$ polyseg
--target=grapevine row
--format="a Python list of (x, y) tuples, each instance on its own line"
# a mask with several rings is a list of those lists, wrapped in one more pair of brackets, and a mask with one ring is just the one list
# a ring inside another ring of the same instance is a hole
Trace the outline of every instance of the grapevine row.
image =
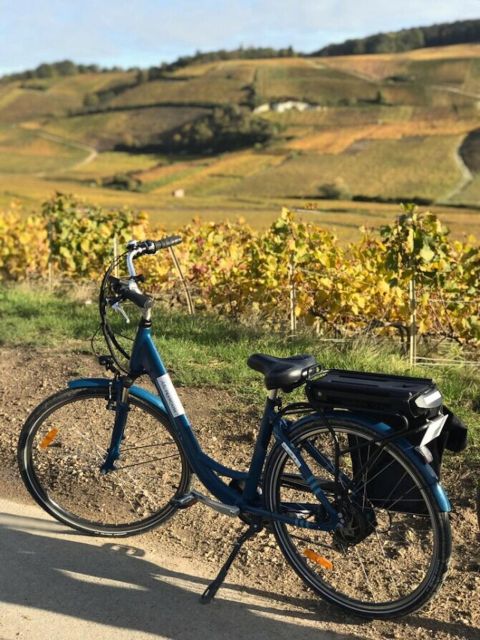
[[(347, 336), (375, 327), (408, 325), (412, 311), (411, 286), (414, 281), (418, 333), (450, 337), (462, 343), (480, 343), (480, 247), (473, 237), (464, 241), (451, 240), (448, 229), (432, 214), (406, 206), (395, 223), (376, 230), (364, 229), (360, 241), (341, 246), (333, 234), (315, 225), (298, 220), (288, 209), (265, 231), (255, 231), (242, 222), (211, 223), (197, 220), (178, 230), (184, 240), (177, 252), (196, 307), (250, 321), (256, 318), (275, 327), (314, 325), (319, 332)], [(161, 236), (161, 230), (152, 228), (146, 215), (125, 210), (111, 211), (79, 202), (72, 196), (58, 194), (44, 204), (40, 213), (26, 217), (16, 210), (0, 215), (0, 279), (7, 281), (45, 277), (49, 270), (61, 278), (92, 280), (98, 278), (111, 257), (114, 236), (120, 245), (129, 239)], [(145, 270), (149, 275), (148, 285), (172, 302), (183, 294), (166, 253), (151, 259)]]

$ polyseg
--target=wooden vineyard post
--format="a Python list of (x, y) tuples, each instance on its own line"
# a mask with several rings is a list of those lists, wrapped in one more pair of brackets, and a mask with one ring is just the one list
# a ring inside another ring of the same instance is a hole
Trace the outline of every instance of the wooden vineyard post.
[(409, 332), (409, 337), (410, 341), (409, 348), (409, 354), (410, 366), (414, 366), (416, 364), (417, 352), (417, 312), (416, 295), (415, 276), (413, 273), (409, 283), (409, 309), (410, 313)]
[(53, 290), (53, 256), (52, 245), (53, 247), (52, 238), (52, 225), (51, 220), (47, 220), (47, 228), (48, 250), (47, 277), (48, 279), (48, 290), (51, 291)]
[(53, 265), (51, 257), (51, 254), (49, 254), (48, 265), (48, 290), (51, 291), (53, 290)]
[(190, 315), (195, 315), (195, 310), (192, 298), (185, 278), (181, 269), (180, 264), (173, 249), (173, 247), (169, 247), (169, 251), (174, 264), (176, 270), (182, 284), (186, 297), (188, 310)]
[(119, 248), (118, 238), (117, 234), (115, 234), (113, 240), (113, 248), (114, 270), (114, 276), (118, 278), (119, 276), (119, 268), (118, 264)]
[(295, 309), (296, 309), (296, 298), (295, 275), (295, 264), (294, 257), (292, 254), (289, 264), (288, 268), (289, 286), (289, 298), (290, 320), (290, 329), (292, 336), (296, 336), (297, 325), (297, 321)]

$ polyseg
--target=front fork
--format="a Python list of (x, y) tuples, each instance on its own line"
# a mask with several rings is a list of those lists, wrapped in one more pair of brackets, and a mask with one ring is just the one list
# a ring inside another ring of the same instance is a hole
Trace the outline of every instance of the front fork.
[(109, 391), (108, 407), (115, 411), (115, 417), (110, 444), (107, 450), (104, 462), (101, 467), (101, 473), (106, 474), (116, 469), (115, 464), (116, 460), (120, 457), (120, 446), (123, 439), (129, 408), (129, 387), (131, 383), (122, 377), (116, 377), (112, 382)]

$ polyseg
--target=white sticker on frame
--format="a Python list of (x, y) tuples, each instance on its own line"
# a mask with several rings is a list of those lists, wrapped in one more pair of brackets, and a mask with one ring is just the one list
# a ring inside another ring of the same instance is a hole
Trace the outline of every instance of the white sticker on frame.
[(157, 378), (156, 380), (164, 398), (173, 416), (177, 417), (185, 414), (185, 411), (168, 373)]

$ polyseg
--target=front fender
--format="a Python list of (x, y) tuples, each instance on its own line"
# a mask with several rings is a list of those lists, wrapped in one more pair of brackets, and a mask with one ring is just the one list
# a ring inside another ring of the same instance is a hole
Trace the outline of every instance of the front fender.
[[(433, 469), (415, 449), (414, 445), (405, 438), (400, 438), (395, 440), (395, 444), (404, 452), (407, 457), (416, 467), (420, 472), (425, 483), (431, 490), (436, 500), (440, 512), (451, 512), (451, 505), (444, 489), (440, 483), (437, 475)], [(324, 416), (328, 419), (339, 418), (350, 421), (367, 428), (376, 433), (381, 437), (385, 437), (394, 433), (394, 428), (383, 422), (375, 420), (375, 418), (368, 416), (355, 414), (343, 411), (337, 411), (333, 410), (324, 414), (310, 414), (299, 420), (292, 425), (292, 429), (300, 426), (307, 425), (310, 421), (324, 420)]]
[[(153, 394), (147, 390), (138, 386), (134, 385), (129, 388), (130, 394), (141, 399), (163, 413), (168, 417), (168, 415), (165, 406), (160, 397)], [(103, 388), (108, 389), (113, 381), (111, 378), (80, 378), (68, 382), (68, 387), (73, 389), (90, 388)]]

